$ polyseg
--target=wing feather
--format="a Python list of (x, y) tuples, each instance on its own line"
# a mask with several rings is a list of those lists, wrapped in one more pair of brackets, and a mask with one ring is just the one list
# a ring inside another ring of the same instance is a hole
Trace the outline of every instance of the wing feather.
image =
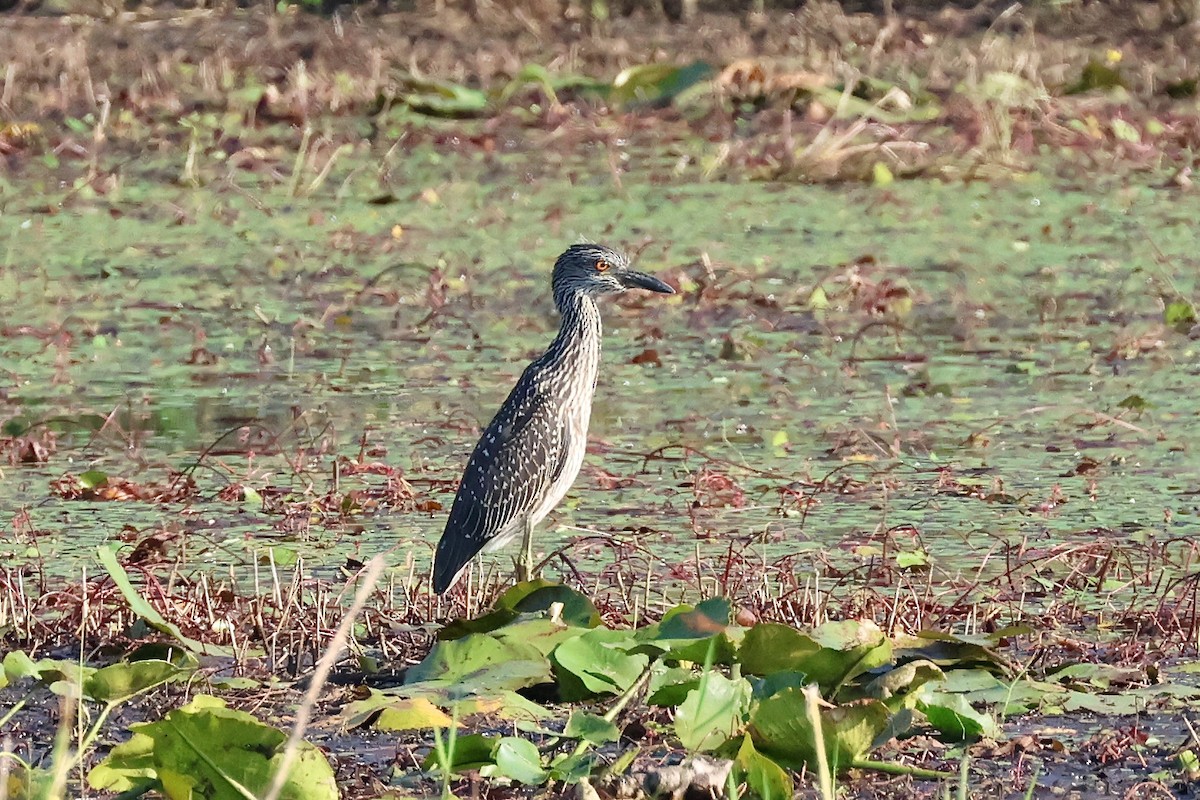
[(552, 396), (540, 388), (534, 376), (528, 370), (518, 382), (499, 412), (484, 431), (467, 464), (435, 555), (434, 590), (440, 594), (454, 584), (463, 569), (486, 545), (500, 537), (499, 545), (521, 530), (524, 517), (532, 512), (561, 473), (567, 461), (569, 431)]

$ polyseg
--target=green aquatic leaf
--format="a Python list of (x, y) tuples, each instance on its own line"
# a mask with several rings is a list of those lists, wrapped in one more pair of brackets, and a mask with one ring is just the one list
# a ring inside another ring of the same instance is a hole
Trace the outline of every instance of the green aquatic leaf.
[(1139, 143), (1141, 140), (1141, 133), (1136, 127), (1127, 121), (1119, 117), (1111, 120), (1110, 127), (1115, 138), (1119, 140), (1131, 143)]
[(548, 776), (541, 762), (541, 754), (532, 742), (522, 738), (509, 736), (498, 740), (493, 752), (493, 758), (497, 773), (523, 784), (533, 786), (543, 784)]
[(1118, 69), (1108, 64), (1093, 60), (1088, 62), (1082, 69), (1078, 79), (1063, 90), (1065, 95), (1079, 94), (1097, 90), (1110, 91), (1121, 88), (1126, 88), (1126, 84)]
[(4, 688), (12, 683), (29, 677), (40, 678), (40, 667), (23, 651), (11, 651), (5, 655), (3, 660), (0, 664), (0, 688)]
[(1127, 686), (1139, 684), (1146, 680), (1146, 670), (1136, 667), (1124, 667), (1108, 664), (1086, 663), (1073, 663), (1047, 671), (1045, 679), (1067, 684), (1071, 684), (1077, 687), (1081, 684), (1088, 684), (1100, 690), (1106, 690), (1114, 686)]
[(662, 707), (674, 707), (683, 702), (689, 692), (697, 686), (700, 678), (695, 669), (680, 667), (669, 667), (659, 662), (654, 665), (648, 684), (647, 704)]
[(107, 473), (99, 470), (89, 470), (80, 474), (77, 479), (80, 486), (85, 489), (92, 490), (104, 487), (108, 482), (108, 477)]
[(1118, 407), (1135, 411), (1143, 411), (1154, 406), (1140, 395), (1134, 394), (1126, 397), (1117, 404)]
[(446, 625), (437, 633), (440, 640), (460, 638), (471, 633), (488, 633), (499, 630), (526, 616), (548, 616), (553, 610), (558, 612), (557, 618), (563, 625), (575, 627), (590, 628), (598, 627), (602, 622), (595, 606), (587, 596), (569, 587), (543, 579), (519, 583), (505, 591), (497, 600), (489, 613), (472, 620), (457, 620)]
[(724, 631), (730, 622), (731, 608), (729, 600), (721, 597), (715, 597), (701, 602), (694, 607), (686, 606), (679, 606), (668, 612), (657, 626), (656, 638), (667, 640), (681, 639), (685, 640), (704, 639)]
[(674, 724), (676, 734), (685, 748), (691, 751), (710, 751), (720, 746), (743, 729), (750, 700), (750, 686), (743, 678), (731, 679), (710, 670), (701, 680), (699, 686), (689, 692), (686, 698), (676, 711)]
[(555, 756), (551, 761), (549, 772), (551, 778), (572, 785), (577, 784), (586, 779), (591, 775), (594, 762), (594, 757), (589, 752), (566, 752)]
[(1197, 314), (1195, 306), (1186, 300), (1177, 300), (1167, 304), (1164, 310), (1164, 324), (1173, 329), (1185, 332), (1197, 323)]
[(751, 677), (752, 697), (756, 700), (763, 699), (787, 688), (799, 688), (808, 683), (806, 675), (802, 672), (787, 670), (781, 670), (770, 674), (762, 678)]
[[(510, 609), (523, 614), (556, 611), (558, 619), (565, 624), (579, 627), (592, 628), (600, 626), (602, 622), (598, 610), (590, 598), (581, 592), (561, 584), (552, 583), (547, 585), (542, 581), (515, 585), (503, 594), (496, 603), (496, 609)], [(524, 591), (527, 586), (530, 590)]]
[(614, 723), (598, 715), (579, 710), (573, 710), (568, 717), (563, 733), (566, 737), (585, 740), (595, 745), (601, 745), (617, 741), (620, 736), (620, 731)]
[(872, 179), (875, 186), (882, 187), (890, 186), (895, 180), (894, 175), (889, 167), (883, 162), (874, 162), (872, 173)]
[(897, 661), (920, 659), (929, 660), (946, 670), (982, 667), (1001, 675), (1009, 673), (1009, 667), (996, 650), (1004, 639), (1028, 633), (1029, 628), (1023, 626), (1006, 629), (989, 634), (973, 635), (962, 635), (931, 631), (923, 631), (916, 636), (897, 640), (895, 644), (895, 656)]
[(453, 740), (453, 746), (448, 748), (450, 763), (444, 766), (441, 762), (441, 756), (437, 747), (433, 747), (422, 763), (422, 769), (428, 772), (434, 770), (456, 774), (494, 764), (493, 753), (498, 742), (498, 737), (475, 733), (476, 734), (456, 735)]
[(352, 712), (348, 708), (346, 712), (355, 714), (352, 722), (347, 722), (347, 726), (369, 722), (373, 709), (385, 706), (389, 700), (373, 700), (375, 694), (394, 699), (423, 699), (444, 710), (457, 709), (459, 717), (467, 717), (473, 714), (485, 714), (502, 719), (529, 722), (554, 716), (548, 709), (529, 700), (512, 690), (495, 688), (488, 683), (488, 674), (484, 672), (481, 680), (461, 681), (433, 680), (373, 691), (362, 707), (354, 706)]
[(56, 794), (53, 790), (57, 782), (55, 771), (29, 766), (10, 754), (6, 756), (8, 773), (6, 785), (0, 788), (0, 792), (9, 800), (47, 800), (51, 798), (64, 796), (60, 793)]
[(923, 551), (918, 550), (916, 551), (903, 551), (896, 554), (895, 558), (896, 566), (900, 569), (909, 569), (917, 567), (923, 567), (929, 565), (929, 557), (927, 553)]
[(1194, 749), (1189, 748), (1181, 751), (1177, 754), (1175, 762), (1177, 767), (1182, 771), (1189, 780), (1194, 781), (1200, 778), (1200, 759)]
[(400, 100), (414, 111), (431, 116), (460, 118), (479, 116), (489, 109), (489, 99), (486, 92), (449, 81), (404, 73), (397, 78), (401, 88), (397, 95)]
[(991, 716), (976, 711), (963, 694), (951, 694), (934, 690), (927, 686), (920, 692), (916, 708), (924, 714), (931, 725), (945, 738), (951, 741), (969, 741), (984, 737), (996, 737), (1001, 733), (996, 722)]
[(613, 81), (608, 96), (609, 102), (616, 106), (621, 107), (637, 104), (664, 104), (677, 97), (688, 89), (711, 77), (715, 71), (708, 63), (698, 61), (681, 67), (668, 64), (651, 64), (635, 65), (622, 70)]
[[(817, 761), (816, 733), (808, 719), (804, 689), (784, 690), (757, 703), (750, 713), (749, 731), (758, 750), (785, 765), (797, 769), (804, 767), (815, 769)], [(888, 727), (892, 715), (882, 702), (875, 700), (861, 700), (820, 709), (821, 731), (827, 760), (834, 772), (847, 770), (857, 761), (866, 757), (882, 736), (896, 733)]]
[[(88, 775), (88, 783), (93, 789), (124, 793), (152, 781), (169, 800), (239, 800), (264, 794), (281, 762), (288, 734), (261, 722), (245, 712), (229, 709), (217, 698), (200, 695), (184, 707), (169, 712), (160, 721), (130, 725), (132, 739), (117, 745)], [(320, 750), (303, 741), (281, 796), (298, 800), (335, 800), (339, 795), (332, 768)]]
[(435, 728), (447, 728), (453, 726), (453, 720), (425, 697), (409, 698), (392, 697), (372, 689), (368, 697), (354, 701), (343, 708), (344, 727), (351, 729), (360, 727), (369, 723), (374, 729), (383, 731), (416, 730)]
[(1061, 708), (1066, 713), (1084, 712), (1112, 716), (1128, 716), (1143, 712), (1147, 709), (1147, 699), (1130, 693), (1106, 693), (1102, 694), (1069, 690)]
[(649, 658), (646, 654), (629, 652), (638, 645), (629, 632), (597, 628), (563, 642), (552, 654), (555, 670), (564, 699), (579, 699), (590, 694), (619, 694), (633, 684), (649, 664)]
[(659, 651), (663, 660), (721, 664), (732, 663), (736, 649), (730, 637), (731, 632), (740, 637), (741, 629), (730, 629), (731, 606), (727, 599), (718, 597), (703, 601), (695, 606), (683, 605), (671, 609), (657, 625), (652, 625), (636, 632), (637, 639), (646, 645), (638, 651)]
[(900, 665), (879, 674), (863, 687), (864, 696), (882, 700), (894, 712), (914, 703), (917, 690), (929, 683), (942, 680), (944, 672), (930, 661), (920, 660)]
[(798, 670), (798, 665), (821, 650), (821, 645), (809, 636), (788, 625), (767, 622), (755, 625), (747, 631), (738, 652), (738, 660), (744, 672), (751, 675), (766, 676), (776, 672)]
[(98, 669), (85, 678), (82, 684), (83, 696), (101, 703), (115, 703), (125, 700), (151, 688), (191, 674), (194, 668), (159, 660), (143, 660), (134, 662), (122, 662)]
[(149, 625), (157, 630), (170, 635), (190, 650), (207, 655), (233, 657), (231, 648), (198, 641), (183, 634), (179, 627), (166, 621), (133, 586), (127, 573), (117, 560), (115, 550), (106, 545), (100, 545), (97, 549), (98, 558), (132, 610)]
[(405, 676), (406, 684), (437, 680), (448, 683), (475, 683), (493, 690), (522, 688), (551, 680), (550, 664), (536, 648), (516, 642), (505, 642), (486, 634), (471, 634), (460, 639), (438, 642), (420, 663), (410, 668)]
[(970, 703), (995, 705), (997, 713), (1008, 715), (1024, 713), (1037, 709), (1045, 711), (1055, 707), (1060, 707), (1069, 694), (1069, 690), (1060, 685), (1027, 679), (1003, 681), (990, 672), (981, 669), (947, 670), (945, 676), (935, 687), (940, 692), (963, 694)]
[(548, 656), (563, 642), (586, 632), (590, 628), (565, 626), (561, 623), (547, 618), (531, 618), (511, 623), (493, 631), (491, 635), (502, 642), (517, 644), (521, 646), (534, 648), (544, 656)]
[(95, 672), (97, 668), (69, 660), (42, 659), (35, 663), (37, 679), (48, 687), (50, 691), (60, 696), (76, 698), (80, 696), (84, 682)]
[(752, 737), (748, 734), (743, 736), (741, 743), (734, 758), (734, 767), (738, 781), (745, 783), (751, 794), (759, 800), (790, 800), (794, 795), (794, 785), (790, 774), (773, 760), (758, 752), (754, 745)]
[(826, 623), (805, 634), (786, 626), (770, 623), (759, 624), (747, 632), (738, 655), (743, 669), (748, 674), (763, 675), (783, 671), (804, 673), (809, 681), (819, 683), (824, 694), (830, 692), (857, 676), (891, 661), (892, 650), (890, 641), (874, 623), (866, 620)]

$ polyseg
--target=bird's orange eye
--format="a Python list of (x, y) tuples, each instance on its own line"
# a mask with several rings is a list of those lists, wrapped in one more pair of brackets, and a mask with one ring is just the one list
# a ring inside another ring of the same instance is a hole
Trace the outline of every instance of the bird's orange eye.
[(604, 259), (598, 259), (595, 263), (595, 267), (596, 271), (601, 272), (607, 271), (611, 267), (608, 261)]

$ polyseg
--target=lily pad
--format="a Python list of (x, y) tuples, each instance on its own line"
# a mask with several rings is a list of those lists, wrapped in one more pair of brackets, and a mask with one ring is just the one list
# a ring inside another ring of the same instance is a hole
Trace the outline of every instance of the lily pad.
[(518, 737), (504, 737), (496, 744), (493, 755), (496, 771), (502, 775), (525, 785), (539, 785), (545, 782), (548, 775), (541, 762), (541, 754), (532, 742)]
[(679, 706), (675, 716), (675, 731), (684, 747), (691, 751), (708, 751), (716, 749), (743, 729), (750, 699), (750, 687), (744, 678), (730, 679), (721, 674), (710, 671), (701, 678), (699, 686), (688, 693), (683, 703)]
[(564, 700), (580, 699), (589, 695), (623, 692), (636, 681), (649, 663), (649, 657), (641, 653), (630, 653), (637, 645), (628, 632), (597, 628), (562, 643), (552, 654), (556, 674)]
[[(124, 792), (143, 786), (148, 779), (170, 800), (243, 798), (247, 796), (261, 796), (269, 786), (283, 756), (288, 734), (255, 719), (251, 714), (226, 708), (223, 700), (199, 694), (190, 704), (167, 713), (161, 721), (130, 725), (134, 737), (114, 747), (110, 754), (87, 774), (90, 787), (101, 791)], [(304, 741), (280, 796), (300, 800), (331, 800), (339, 796), (332, 768), (321, 751)]]
[(670, 661), (687, 661), (699, 664), (730, 664), (734, 658), (735, 648), (728, 634), (731, 612), (730, 602), (724, 598), (712, 598), (693, 606), (684, 605), (671, 609), (657, 625), (653, 625), (638, 633), (638, 639), (662, 652), (661, 658)]
[(581, 739), (596, 745), (600, 745), (617, 741), (620, 736), (620, 732), (614, 723), (598, 715), (577, 710), (571, 712), (564, 728), (563, 735), (570, 738)]
[[(817, 763), (816, 732), (809, 721), (804, 689), (786, 689), (758, 703), (751, 712), (749, 730), (757, 749), (785, 765), (798, 769), (804, 767), (815, 770)], [(821, 707), (819, 714), (826, 758), (833, 772), (844, 771), (866, 756), (875, 745), (878, 737), (889, 729), (890, 712), (882, 702), (877, 700), (861, 700), (833, 707)]]
[(774, 672), (762, 678), (752, 678), (751, 682), (753, 699), (760, 700), (771, 696), (784, 689), (803, 687), (807, 682), (807, 677), (804, 673), (789, 670)]
[(998, 737), (1000, 731), (995, 719), (974, 709), (962, 694), (951, 694), (930, 690), (926, 687), (920, 694), (917, 709), (924, 713), (929, 722), (943, 737), (952, 741), (969, 741), (984, 737)]
[(401, 90), (398, 94), (399, 99), (415, 111), (432, 116), (458, 118), (480, 116), (488, 109), (489, 100), (486, 92), (449, 81), (436, 79), (410, 74), (400, 76)]
[(474, 680), (484, 683), (489, 690), (516, 689), (534, 685), (551, 679), (550, 665), (536, 648), (516, 642), (506, 642), (486, 634), (472, 634), (458, 640), (438, 642), (423, 661), (409, 669), (405, 677), (406, 684), (432, 680), (462, 683)]
[(672, 100), (688, 89), (712, 76), (715, 71), (708, 63), (698, 61), (684, 66), (665, 64), (649, 64), (635, 65), (625, 69), (613, 80), (608, 99), (611, 104), (621, 107), (639, 104), (662, 105)]
[(36, 663), (24, 651), (13, 651), (6, 654), (0, 665), (0, 688), (4, 688), (13, 682), (29, 677), (40, 677), (40, 671)]
[(910, 706), (914, 702), (917, 690), (928, 683), (941, 680), (944, 675), (943, 671), (930, 661), (922, 660), (905, 663), (892, 669), (887, 669), (868, 683), (864, 688), (864, 695), (884, 701), (892, 711), (897, 711), (902, 707)]
[(1164, 310), (1164, 324), (1178, 331), (1185, 332), (1197, 323), (1197, 314), (1195, 306), (1185, 300), (1178, 300), (1167, 304)]
[(344, 711), (345, 727), (354, 728), (369, 724), (376, 729), (383, 731), (414, 730), (449, 727), (454, 724), (452, 719), (426, 698), (403, 698), (389, 697), (373, 690), (369, 697), (350, 703)]
[(738, 653), (738, 661), (746, 674), (763, 676), (782, 671), (798, 671), (798, 666), (807, 658), (820, 651), (821, 647), (814, 639), (787, 625), (776, 623), (759, 623), (747, 631)]
[(502, 642), (517, 644), (535, 649), (544, 656), (549, 656), (562, 642), (583, 634), (590, 629), (583, 627), (565, 626), (561, 623), (550, 619), (539, 619), (535, 618), (517, 621), (493, 631), (491, 635)]
[(422, 762), (422, 768), (426, 771), (443, 771), (455, 774), (489, 765), (494, 763), (493, 754), (498, 741), (497, 737), (478, 734), (456, 735), (452, 737), (447, 733), (443, 739), (447, 752), (449, 764), (443, 765), (439, 748), (435, 746)]
[(698, 686), (700, 678), (695, 670), (682, 667), (668, 667), (659, 663), (652, 669), (646, 702), (650, 705), (665, 707), (674, 707), (682, 703), (690, 691)]
[(182, 667), (168, 661), (151, 660), (123, 662), (96, 670), (83, 681), (82, 690), (84, 696), (97, 702), (114, 704), (154, 687), (190, 674), (194, 670), (186, 666)]
[(459, 684), (442, 681), (430, 681), (373, 691), (371, 697), (361, 701), (363, 705), (352, 704), (344, 713), (354, 716), (346, 724), (350, 727), (369, 722), (376, 709), (385, 707), (393, 700), (410, 700), (423, 699), (442, 709), (456, 709), (460, 718), (476, 714), (486, 714), (503, 719), (519, 721), (531, 721), (549, 718), (554, 715), (548, 709), (522, 696), (513, 690), (487, 688), (486, 682), (473, 681), (468, 684)]
[(750, 735), (744, 735), (734, 758), (734, 767), (741, 782), (745, 783), (751, 794), (761, 800), (790, 800), (794, 793), (794, 785), (790, 774), (773, 760), (758, 752)]
[(744, 671), (751, 674), (764, 675), (778, 671), (792, 671), (804, 673), (810, 682), (819, 683), (823, 694), (828, 694), (856, 676), (890, 662), (892, 653), (891, 643), (876, 624), (867, 620), (826, 623), (805, 634), (782, 625), (761, 624), (747, 632), (739, 654)]
[(505, 591), (496, 601), (491, 612), (475, 619), (453, 621), (438, 631), (439, 640), (457, 639), (471, 633), (486, 633), (496, 631), (508, 625), (524, 615), (533, 615), (549, 612), (555, 605), (559, 607), (559, 619), (563, 625), (586, 628), (598, 627), (601, 623), (600, 615), (591, 600), (581, 593), (563, 585), (542, 579), (519, 583)]

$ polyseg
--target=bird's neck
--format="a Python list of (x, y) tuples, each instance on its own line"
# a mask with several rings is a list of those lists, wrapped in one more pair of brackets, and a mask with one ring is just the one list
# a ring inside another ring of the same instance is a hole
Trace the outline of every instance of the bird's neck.
[(545, 357), (549, 361), (570, 361), (575, 369), (590, 368), (593, 385), (600, 352), (602, 333), (602, 326), (599, 307), (593, 298), (579, 293), (556, 299), (561, 316), (560, 328)]

